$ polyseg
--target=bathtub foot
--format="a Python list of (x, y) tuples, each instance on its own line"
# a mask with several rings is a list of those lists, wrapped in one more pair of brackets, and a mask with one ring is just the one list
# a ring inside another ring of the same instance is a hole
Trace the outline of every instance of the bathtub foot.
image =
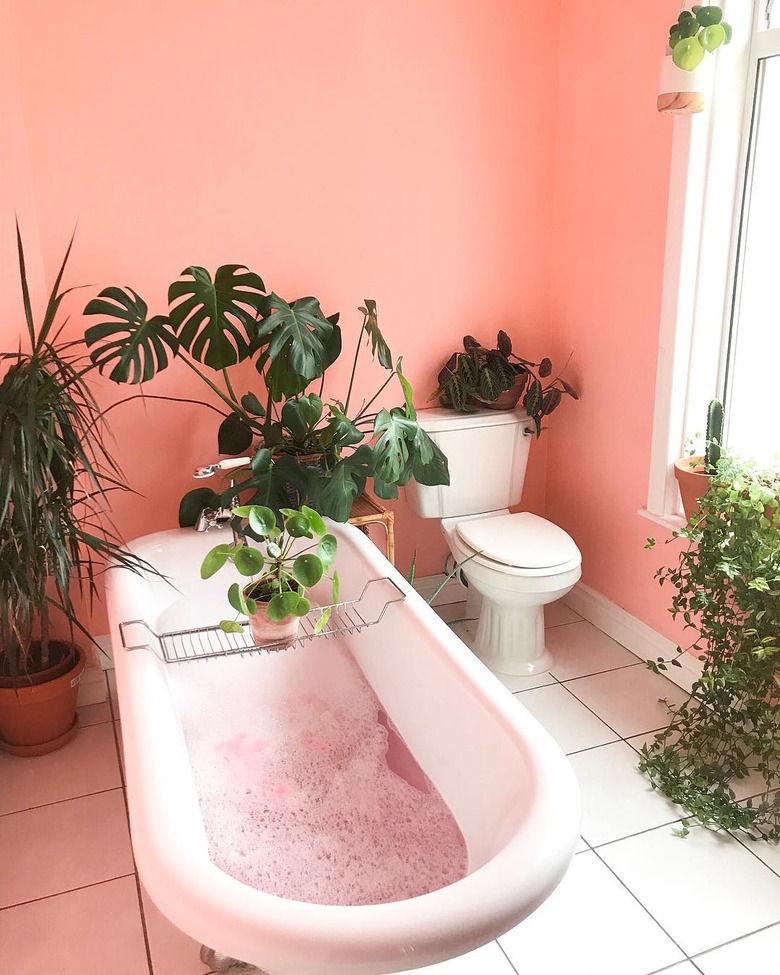
[(212, 972), (219, 973), (228, 973), (234, 971), (246, 970), (254, 975), (267, 975), (259, 969), (239, 960), (223, 954), (202, 944), (200, 951), (200, 960), (211, 969)]

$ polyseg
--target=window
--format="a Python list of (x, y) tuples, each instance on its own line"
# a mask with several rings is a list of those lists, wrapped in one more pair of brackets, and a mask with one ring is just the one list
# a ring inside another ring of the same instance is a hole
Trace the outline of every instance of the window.
[(732, 0), (722, 6), (734, 29), (734, 41), (716, 56), (715, 75), (706, 110), (701, 115), (675, 118), (662, 315), (650, 484), (646, 514), (669, 525), (678, 525), (679, 500), (671, 463), (684, 452), (685, 439), (704, 431), (707, 401), (716, 396), (726, 402), (726, 444), (738, 452), (765, 461), (780, 451), (780, 429), (774, 393), (780, 369), (780, 18), (772, 0)]

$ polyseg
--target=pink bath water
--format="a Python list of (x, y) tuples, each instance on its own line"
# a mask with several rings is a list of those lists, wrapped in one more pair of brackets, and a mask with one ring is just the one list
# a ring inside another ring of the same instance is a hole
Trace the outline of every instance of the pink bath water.
[(317, 641), (277, 654), (225, 659), (175, 666), (169, 672), (197, 785), (211, 859), (223, 871), (254, 888), (286, 898), (324, 904), (376, 904), (421, 895), (455, 882), (467, 872), (467, 853), (462, 835), (447, 805), (412, 757), (349, 652), (334, 641)]

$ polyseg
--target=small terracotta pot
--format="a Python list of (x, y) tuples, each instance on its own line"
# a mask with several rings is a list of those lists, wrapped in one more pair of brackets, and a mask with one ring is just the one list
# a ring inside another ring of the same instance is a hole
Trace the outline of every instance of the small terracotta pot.
[(63, 746), (75, 735), (78, 725), (76, 710), (78, 687), (86, 662), (86, 653), (76, 646), (76, 662), (64, 672), (59, 664), (29, 679), (23, 678), (2, 681), (7, 686), (0, 686), (0, 749), (17, 755), (34, 756), (46, 754)]
[(488, 409), (500, 411), (507, 411), (512, 410), (516, 407), (522, 393), (523, 388), (520, 383), (520, 377), (518, 374), (514, 386), (507, 390), (503, 391), (494, 401), (488, 401), (476, 395), (470, 397), (475, 403)]
[[(262, 602), (255, 597), (257, 603), (257, 613), (247, 615), (254, 643), (258, 646), (271, 645), (268, 649), (284, 649), (296, 641), (300, 624), (300, 618), (296, 616), (290, 617), (280, 622), (273, 621), (268, 616), (268, 609), (267, 602)], [(251, 594), (245, 590), (245, 597)]]
[(699, 501), (709, 490), (712, 475), (706, 474), (703, 456), (692, 456), (679, 459), (675, 463), (675, 473), (686, 517), (689, 523), (698, 511)]

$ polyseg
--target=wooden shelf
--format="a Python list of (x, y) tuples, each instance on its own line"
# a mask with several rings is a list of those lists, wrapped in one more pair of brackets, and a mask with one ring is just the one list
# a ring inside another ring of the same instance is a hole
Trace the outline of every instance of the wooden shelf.
[(381, 505), (377, 500), (366, 494), (361, 494), (354, 501), (348, 523), (359, 527), (364, 533), (368, 535), (368, 526), (372, 524), (381, 524), (385, 532), (385, 553), (389, 563), (394, 564), (394, 513)]

